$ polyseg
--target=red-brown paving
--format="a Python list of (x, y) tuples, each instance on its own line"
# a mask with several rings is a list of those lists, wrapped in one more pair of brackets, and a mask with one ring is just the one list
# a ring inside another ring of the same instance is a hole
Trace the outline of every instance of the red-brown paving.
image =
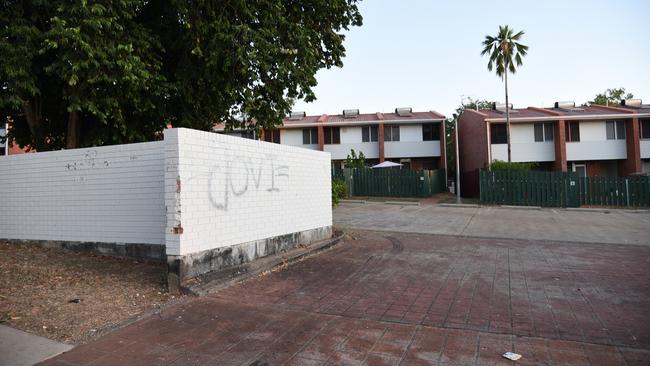
[(193, 299), (110, 334), (93, 343), (81, 346), (42, 364), (49, 365), (446, 365), (505, 365), (514, 363), (500, 356), (508, 350), (524, 355), (516, 365), (650, 365), (650, 247), (644, 246), (461, 238), (416, 234), (360, 232), (356, 241), (349, 239), (334, 249), (291, 266), (287, 269), (234, 286), (208, 297)]

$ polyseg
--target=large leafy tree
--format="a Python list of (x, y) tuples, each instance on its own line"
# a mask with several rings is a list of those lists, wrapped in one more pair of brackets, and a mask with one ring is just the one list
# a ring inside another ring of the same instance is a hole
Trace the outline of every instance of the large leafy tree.
[(620, 103), (622, 99), (631, 99), (634, 97), (632, 93), (626, 93), (626, 89), (621, 87), (622, 88), (611, 88), (606, 90), (602, 93), (597, 94), (593, 101), (589, 102), (592, 104), (605, 105), (613, 104), (615, 105)]
[(0, 52), (3, 58), (0, 68), (0, 113), (12, 122), (10, 137), (21, 146), (28, 145), (38, 150), (152, 140), (169, 123), (178, 126), (209, 130), (217, 120), (234, 127), (255, 119), (259, 127), (272, 128), (280, 123), (296, 99), (314, 100), (315, 73), (320, 69), (341, 66), (345, 54), (343, 30), (362, 23), (356, 0), (276, 0), (238, 1), (124, 0), (111, 2), (47, 0), (15, 1), (4, 1), (0, 19)]
[(528, 53), (528, 46), (519, 43), (525, 31), (516, 32), (507, 25), (505, 26), (499, 26), (499, 31), (496, 36), (487, 35), (483, 42), (483, 49), (480, 55), (489, 55), (489, 61), (487, 66), (489, 71), (495, 70), (497, 75), (504, 79), (505, 89), (506, 114), (507, 136), (508, 161), (511, 162), (510, 125), (510, 109), (508, 91), (508, 73), (514, 74), (518, 66), (522, 65), (522, 58)]

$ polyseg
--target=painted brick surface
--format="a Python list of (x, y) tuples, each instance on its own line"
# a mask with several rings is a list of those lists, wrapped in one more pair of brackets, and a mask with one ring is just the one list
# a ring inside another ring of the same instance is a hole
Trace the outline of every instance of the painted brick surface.
[(167, 207), (167, 222), (166, 239), (168, 255), (183, 255), (332, 225), (331, 200), (330, 157), (329, 153), (205, 132), (186, 129), (167, 129), (165, 133), (165, 203)]
[(0, 158), (0, 239), (48, 240), (87, 242), (164, 244), (165, 210), (163, 185), (164, 173), (163, 141), (154, 142), (5, 156)]

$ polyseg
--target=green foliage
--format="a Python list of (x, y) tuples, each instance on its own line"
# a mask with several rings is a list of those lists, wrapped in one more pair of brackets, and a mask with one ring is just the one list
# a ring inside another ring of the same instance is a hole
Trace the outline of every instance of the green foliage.
[(495, 160), (490, 165), (490, 171), (501, 171), (505, 170), (514, 171), (530, 171), (538, 165), (533, 162), (510, 162)]
[(29, 145), (39, 150), (154, 140), (168, 123), (181, 127), (211, 130), (215, 121), (225, 122), (228, 127), (239, 127), (255, 119), (258, 128), (271, 128), (280, 124), (296, 99), (314, 100), (315, 73), (322, 68), (341, 67), (345, 52), (342, 31), (363, 23), (355, 0), (282, 1), (276, 0), (216, 2), (204, 0), (191, 1), (163, 0), (158, 1), (130, 0), (107, 2), (30, 0), (4, 2), (0, 18), (0, 113), (12, 121), (11, 137), (21, 146)]
[(591, 104), (604, 105), (609, 105), (611, 104), (616, 105), (620, 103), (624, 99), (631, 99), (634, 97), (632, 93), (626, 93), (626, 88), (620, 87), (622, 88), (611, 88), (602, 93), (597, 94), (594, 100), (590, 102)]
[(345, 181), (340, 179), (333, 179), (332, 182), (332, 204), (333, 206), (337, 206), (339, 204), (340, 200), (345, 198), (347, 195), (346, 190)]
[(451, 117), (446, 119), (445, 125), (446, 133), (446, 148), (447, 168), (448, 176), (450, 177), (455, 176), (456, 155), (454, 142), (456, 125), (461, 114), (467, 109), (491, 109), (493, 102), (482, 99), (476, 99), (468, 98), (468, 102), (463, 102), (456, 110)]
[(366, 168), (366, 161), (364, 153), (361, 150), (358, 155), (358, 157), (354, 149), (351, 149), (351, 151), (348, 155), (345, 162), (345, 167), (348, 168)]
[(491, 71), (496, 67), (496, 74), (502, 78), (507, 71), (514, 74), (516, 71), (516, 67), (522, 65), (522, 57), (526, 56), (529, 47), (518, 42), (524, 34), (524, 30), (516, 33), (507, 25), (505, 26), (499, 26), (499, 33), (495, 36), (491, 36), (487, 35), (483, 43), (484, 48), (480, 55), (489, 55), (488, 70)]

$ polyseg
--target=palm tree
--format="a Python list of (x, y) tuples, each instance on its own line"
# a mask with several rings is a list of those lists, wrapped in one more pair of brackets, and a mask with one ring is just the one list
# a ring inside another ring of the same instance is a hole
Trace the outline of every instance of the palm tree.
[(496, 65), (496, 74), (505, 80), (506, 121), (507, 137), (508, 162), (512, 161), (511, 160), (510, 129), (508, 87), (508, 80), (507, 76), (509, 72), (514, 74), (516, 71), (516, 67), (522, 65), (522, 57), (527, 54), (528, 47), (518, 42), (524, 34), (524, 30), (516, 33), (507, 25), (504, 26), (499, 26), (499, 31), (496, 37), (487, 35), (483, 43), (484, 48), (480, 55), (485, 55), (489, 54), (488, 70), (491, 72)]

